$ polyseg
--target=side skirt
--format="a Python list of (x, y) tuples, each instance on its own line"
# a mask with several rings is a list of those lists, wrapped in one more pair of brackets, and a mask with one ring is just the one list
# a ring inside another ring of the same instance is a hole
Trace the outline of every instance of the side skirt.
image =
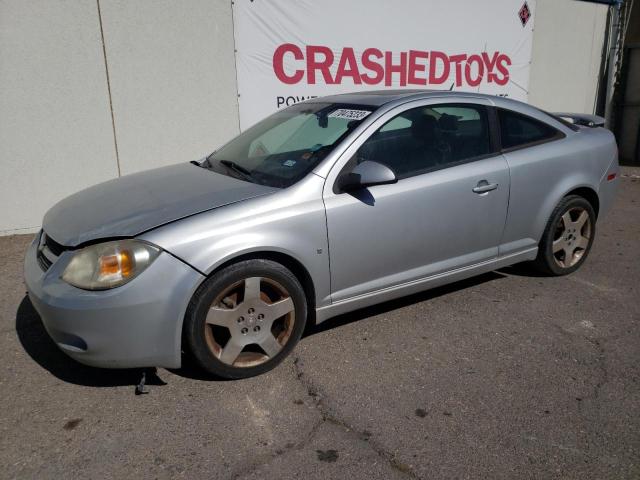
[(318, 324), (332, 317), (348, 312), (408, 295), (458, 281), (495, 270), (521, 262), (535, 259), (538, 251), (538, 246), (526, 250), (469, 266), (446, 272), (410, 282), (386, 288), (340, 301), (327, 306), (316, 309), (316, 323)]

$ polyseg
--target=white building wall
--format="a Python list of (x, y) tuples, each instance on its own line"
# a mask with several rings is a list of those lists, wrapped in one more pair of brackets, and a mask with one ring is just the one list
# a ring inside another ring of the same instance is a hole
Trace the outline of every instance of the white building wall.
[(97, 2), (93, 0), (0, 0), (0, 234), (27, 233), (39, 228), (44, 213), (60, 199), (86, 187), (127, 173), (199, 158), (239, 132), (231, 8), (229, 0), (140, 0), (134, 1), (99, 0), (102, 19), (118, 150), (116, 154)]
[[(36, 231), (46, 210), (60, 199), (76, 191), (118, 175), (199, 158), (238, 132), (238, 118), (231, 5), (230, 0), (99, 0), (111, 91), (116, 143), (114, 137), (97, 0), (0, 0), (0, 234)], [(570, 0), (537, 0), (529, 101), (535, 105), (554, 111), (592, 112), (595, 95), (607, 7)]]
[(100, 0), (116, 130), (116, 134), (121, 171), (123, 175), (154, 167), (201, 158), (239, 132), (233, 36), (230, 1), (198, 0), (181, 1), (167, 0)]
[(537, 0), (534, 15), (534, 36), (529, 89), (529, 103), (548, 111), (582, 113), (593, 113), (595, 102), (602, 51), (606, 25), (607, 6), (573, 0)]
[(83, 187), (115, 177), (117, 172), (100, 32), (95, 1), (26, 0), (0, 0), (0, 233), (31, 231), (40, 224), (44, 212), (55, 202)]

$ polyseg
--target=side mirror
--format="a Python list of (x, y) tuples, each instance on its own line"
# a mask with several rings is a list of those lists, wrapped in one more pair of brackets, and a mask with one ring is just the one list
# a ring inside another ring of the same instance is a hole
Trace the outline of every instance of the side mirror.
[(396, 183), (397, 179), (395, 173), (388, 167), (378, 162), (366, 160), (359, 164), (350, 172), (340, 177), (339, 184), (340, 191), (350, 191), (377, 185), (390, 184)]

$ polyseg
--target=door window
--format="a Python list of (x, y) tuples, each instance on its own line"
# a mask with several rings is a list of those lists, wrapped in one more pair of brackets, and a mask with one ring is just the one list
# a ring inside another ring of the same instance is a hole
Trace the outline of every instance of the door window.
[(511, 111), (499, 109), (498, 112), (500, 127), (502, 149), (508, 149), (541, 143), (558, 137), (562, 134), (552, 127), (544, 123), (527, 116)]
[(368, 159), (384, 164), (393, 170), (398, 178), (404, 178), (453, 165), (492, 153), (487, 114), (487, 110), (484, 106), (467, 104), (444, 104), (420, 107), (403, 112), (387, 122), (373, 134), (366, 141), (357, 151), (356, 158), (357, 164)]

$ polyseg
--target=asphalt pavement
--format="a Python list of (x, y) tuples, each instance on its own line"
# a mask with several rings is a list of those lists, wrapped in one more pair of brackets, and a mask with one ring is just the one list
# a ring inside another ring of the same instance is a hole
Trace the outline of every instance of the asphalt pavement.
[(594, 247), (582, 270), (562, 278), (538, 277), (523, 267), (513, 267), (332, 319), (308, 334), (285, 362), (271, 373), (243, 381), (212, 381), (191, 366), (178, 371), (158, 370), (146, 395), (133, 395), (141, 371), (103, 370), (81, 366), (65, 356), (53, 345), (25, 294), (21, 263), (31, 235), (0, 237), (0, 478), (97, 478), (320, 479), (485, 478), (640, 479), (640, 169), (625, 169), (618, 198), (611, 214), (598, 223)]

